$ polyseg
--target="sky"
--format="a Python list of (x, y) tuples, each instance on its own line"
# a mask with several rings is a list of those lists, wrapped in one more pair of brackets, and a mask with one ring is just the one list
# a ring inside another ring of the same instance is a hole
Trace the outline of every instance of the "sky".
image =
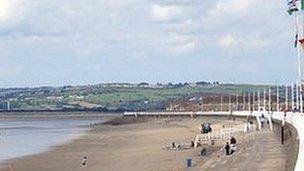
[(286, 12), (285, 0), (219, 0), (205, 1), (199, 0), (65, 0), (0, 0), (0, 87), (53, 86), (91, 84), (111, 82), (130, 82), (134, 83), (143, 81), (153, 83), (209, 81), (215, 81), (237, 83), (277, 84), (295, 82), (297, 78), (297, 50), (293, 47), (294, 41), (294, 16), (289, 16)]

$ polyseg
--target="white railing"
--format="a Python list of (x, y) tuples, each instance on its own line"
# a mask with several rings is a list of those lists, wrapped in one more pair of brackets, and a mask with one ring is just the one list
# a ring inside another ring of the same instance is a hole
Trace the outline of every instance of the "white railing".
[(231, 138), (235, 133), (242, 132), (251, 132), (255, 130), (256, 128), (257, 127), (253, 124), (247, 125), (247, 123), (243, 123), (245, 124), (232, 125), (232, 127), (230, 127), (222, 128), (221, 131), (217, 132), (212, 132), (204, 134), (198, 134), (195, 139), (195, 146), (196, 148), (199, 143), (203, 143), (207, 144), (212, 140), (220, 140), (218, 139), (225, 140)]
[(259, 130), (260, 132), (262, 128), (261, 123), (260, 116), (258, 115), (257, 114), (256, 118), (258, 125)]
[(270, 114), (266, 113), (266, 117), (269, 123), (270, 129), (272, 132), (273, 128), (272, 119)]

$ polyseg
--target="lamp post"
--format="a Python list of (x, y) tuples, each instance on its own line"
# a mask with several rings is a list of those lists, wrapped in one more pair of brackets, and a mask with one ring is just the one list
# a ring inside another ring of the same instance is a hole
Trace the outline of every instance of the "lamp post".
[(260, 90), (258, 90), (258, 112), (260, 109)]
[(288, 109), (288, 86), (285, 86), (285, 111), (289, 110)]
[(268, 90), (269, 94), (269, 96), (268, 99), (269, 97), (268, 104), (269, 114), (271, 111), (271, 87), (269, 87), (269, 92)]
[(277, 95), (276, 96), (277, 104), (276, 108), (278, 112), (280, 109), (280, 103), (279, 105), (280, 102), (279, 97), (280, 99), (279, 94), (279, 86), (277, 86)]

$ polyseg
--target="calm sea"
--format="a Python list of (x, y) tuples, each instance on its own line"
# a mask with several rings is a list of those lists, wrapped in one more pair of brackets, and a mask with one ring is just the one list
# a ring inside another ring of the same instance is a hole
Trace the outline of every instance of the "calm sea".
[(65, 119), (63, 120), (0, 120), (0, 162), (11, 159), (39, 153), (43, 152), (54, 146), (59, 145), (63, 143), (83, 135), (88, 128), (83, 126), (87, 126), (91, 123), (102, 122), (107, 119), (102, 119), (94, 120)]

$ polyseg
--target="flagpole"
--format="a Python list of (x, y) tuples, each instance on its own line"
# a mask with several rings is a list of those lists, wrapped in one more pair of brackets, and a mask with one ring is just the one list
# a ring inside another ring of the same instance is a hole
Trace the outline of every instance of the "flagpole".
[(236, 111), (238, 111), (239, 102), (238, 101), (238, 92), (236, 92)]
[(246, 96), (245, 92), (241, 93), (243, 94), (243, 110), (245, 110), (246, 106), (246, 99), (245, 94)]
[(292, 101), (291, 106), (292, 106), (291, 110), (295, 109), (294, 108), (294, 84), (292, 84), (291, 89), (291, 97)]
[(229, 93), (229, 112), (231, 112), (231, 95)]
[(250, 106), (251, 101), (250, 97), (251, 99), (250, 95), (250, 92), (248, 92), (248, 110), (250, 110), (251, 104)]
[(260, 109), (260, 90), (258, 88), (258, 112)]
[(252, 103), (251, 101), (252, 105), (251, 107), (254, 111), (255, 109), (255, 92), (252, 92)]
[(271, 111), (271, 87), (269, 87), (269, 92), (268, 90), (269, 95), (268, 104), (269, 108), (268, 106), (269, 110), (269, 114)]
[(277, 100), (276, 98), (277, 102), (277, 108), (276, 106), (278, 112), (280, 110), (279, 105), (279, 86), (277, 86), (277, 95), (276, 96)]
[(299, 86), (297, 82), (296, 85), (296, 109), (299, 110)]
[[(301, 45), (299, 46), (297, 46), (298, 60), (298, 81), (300, 88), (299, 94), (300, 98), (300, 112), (302, 115), (303, 111), (303, 103), (302, 94), (303, 92), (302, 88), (301, 71), (301, 60), (302, 52)], [(303, 13), (301, 11), (296, 14), (296, 30), (297, 34), (299, 34), (298, 36), (301, 38), (303, 38), (302, 31), (303, 31), (302, 26), (302, 22), (300, 22), (300, 18), (299, 18), (300, 16), (299, 15)], [(298, 41), (297, 39), (296, 41)]]
[[(288, 0), (287, 5), (288, 5), (288, 9), (287, 11), (289, 15), (295, 15), (295, 29), (296, 33), (295, 38), (295, 47), (297, 48), (298, 64), (298, 80), (297, 80), (299, 88), (299, 92), (298, 94), (300, 99), (299, 100), (299, 104), (297, 103), (299, 106), (301, 115), (303, 112), (303, 97), (302, 79), (301, 77), (302, 73), (301, 65), (303, 53), (304, 38), (303, 35), (303, 19), (304, 1), (302, 0)], [(298, 91), (298, 86), (297, 88), (297, 93)], [(300, 43), (299, 47), (298, 44), (298, 43)]]
[(264, 88), (263, 93), (263, 106), (265, 109), (266, 111), (266, 90)]
[(223, 113), (223, 96), (221, 94), (221, 110)]
[(288, 108), (288, 86), (285, 86), (285, 109), (287, 112)]

